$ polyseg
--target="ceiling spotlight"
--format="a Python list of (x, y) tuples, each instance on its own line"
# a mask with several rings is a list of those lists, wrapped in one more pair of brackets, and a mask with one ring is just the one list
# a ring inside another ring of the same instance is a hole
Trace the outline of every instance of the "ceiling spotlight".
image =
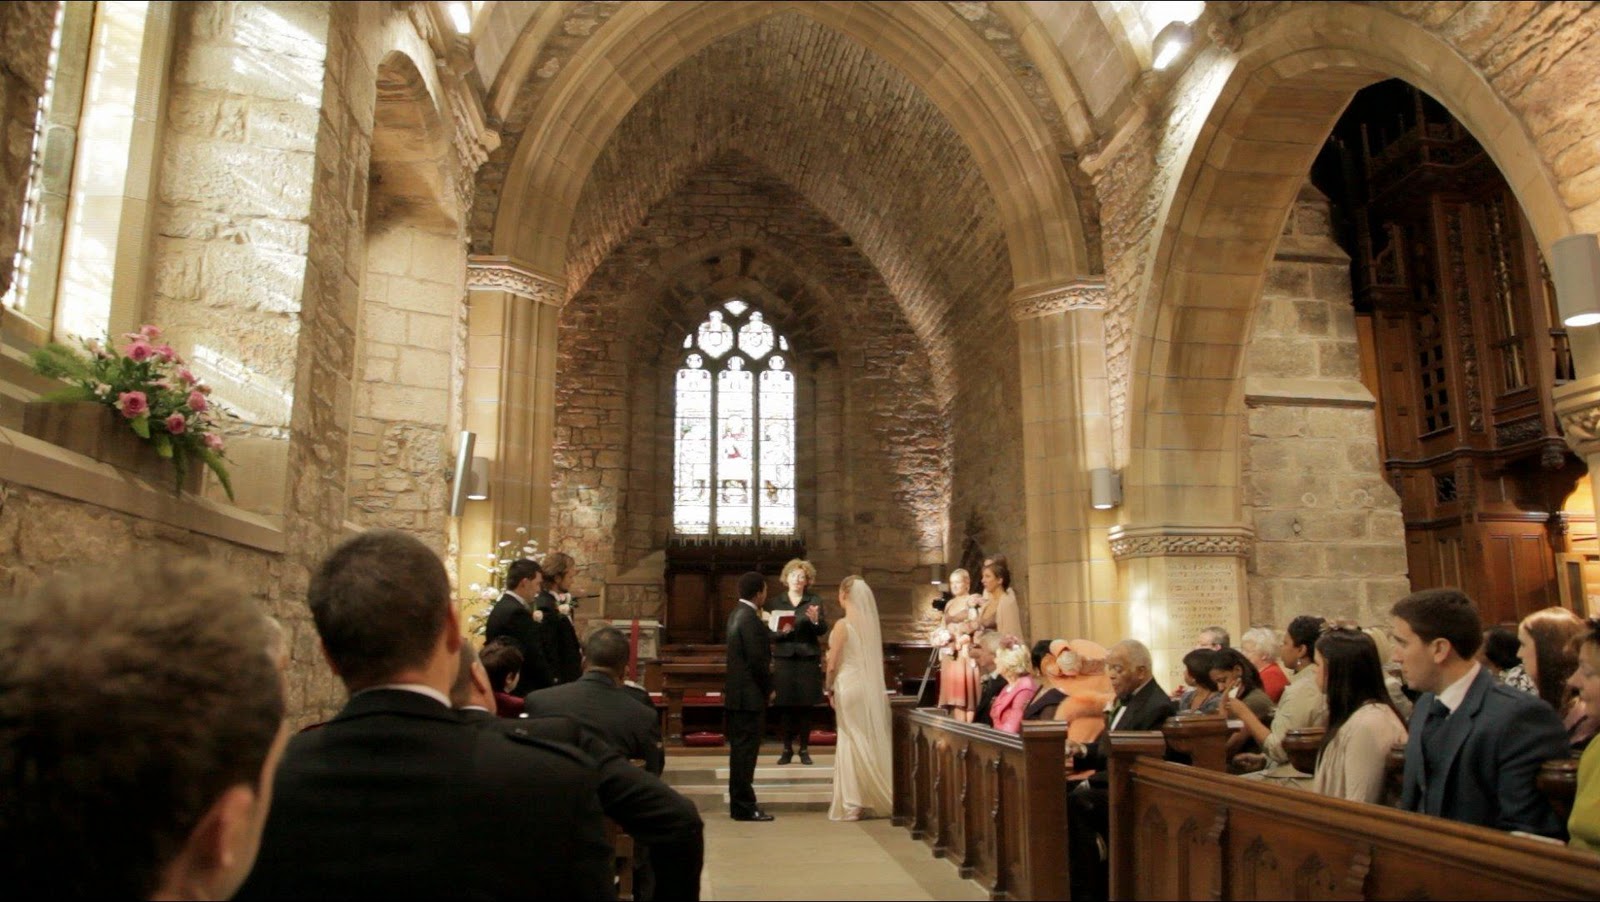
[(1179, 21), (1173, 21), (1162, 28), (1153, 42), (1154, 54), (1153, 69), (1158, 70), (1165, 70), (1178, 60), (1191, 44), (1193, 39), (1193, 31), (1189, 24)]
[(472, 16), (466, 2), (450, 2), (447, 7), (449, 17), (457, 33), (463, 35), (470, 34), (472, 27)]

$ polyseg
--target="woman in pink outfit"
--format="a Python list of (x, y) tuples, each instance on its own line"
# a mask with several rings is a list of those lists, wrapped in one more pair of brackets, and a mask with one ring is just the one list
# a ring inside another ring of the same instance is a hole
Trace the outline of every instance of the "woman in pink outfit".
[(1031, 660), (1029, 652), (1020, 639), (1013, 635), (1008, 635), (1001, 639), (1000, 647), (996, 654), (996, 670), (1007, 682), (1007, 686), (996, 696), (991, 706), (991, 717), (994, 728), (1005, 732), (1020, 733), (1025, 712), (1038, 687), (1030, 673)]

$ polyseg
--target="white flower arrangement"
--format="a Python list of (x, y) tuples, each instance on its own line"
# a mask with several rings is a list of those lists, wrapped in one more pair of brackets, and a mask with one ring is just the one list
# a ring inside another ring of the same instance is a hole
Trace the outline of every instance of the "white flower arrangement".
[[(516, 540), (504, 540), (497, 543), (495, 551), (485, 553), (476, 565), (488, 574), (487, 582), (470, 584), (468, 589), (472, 597), (487, 606), (469, 618), (469, 624), (473, 635), (485, 635), (489, 609), (506, 591), (505, 581), (510, 567), (516, 560), (537, 557), (538, 543), (528, 537), (527, 527), (516, 527)], [(536, 618), (540, 615), (535, 611)]]

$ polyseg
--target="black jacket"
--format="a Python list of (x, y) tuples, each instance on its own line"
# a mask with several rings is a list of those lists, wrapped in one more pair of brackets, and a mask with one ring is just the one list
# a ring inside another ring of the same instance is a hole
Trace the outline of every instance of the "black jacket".
[(990, 674), (981, 678), (979, 696), (976, 708), (972, 722), (993, 727), (991, 710), (993, 701), (1007, 684), (1004, 678), (995, 674)]
[(486, 622), (485, 643), (505, 635), (513, 640), (523, 655), (523, 663), (514, 694), (523, 695), (554, 684), (554, 673), (545, 652), (546, 644), (542, 624), (535, 622), (529, 609), (515, 596), (507, 592), (495, 603)]
[(727, 623), (727, 646), (724, 703), (725, 710), (757, 712), (765, 710), (773, 686), (770, 632), (754, 609), (742, 601), (738, 601), (730, 614)]
[[(1116, 722), (1116, 731), (1146, 731), (1160, 729), (1163, 723), (1176, 712), (1175, 704), (1153, 677), (1129, 698), (1122, 701), (1126, 710)], [(1087, 754), (1077, 759), (1078, 767), (1082, 769), (1096, 769), (1097, 773), (1090, 779), (1093, 784), (1099, 786), (1107, 785), (1109, 781), (1106, 771), (1109, 759), (1111, 728), (1108, 720), (1108, 727), (1100, 736)]]
[(560, 683), (570, 683), (582, 676), (582, 651), (573, 622), (559, 612), (554, 594), (542, 591), (535, 599), (534, 604), (542, 613), (543, 619), (539, 626), (546, 660), (550, 666), (555, 680)]
[(660, 776), (664, 765), (664, 751), (657, 710), (651, 705), (642, 703), (630, 690), (619, 685), (603, 672), (590, 671), (574, 682), (556, 686), (530, 694), (525, 701), (525, 712), (531, 717), (560, 715), (571, 719), (600, 738), (627, 758), (644, 760), (648, 771)]
[(573, 747), (523, 735), (480, 729), (432, 698), (407, 690), (379, 689), (357, 694), (330, 723), (292, 738), (277, 773), (271, 807), (254, 869), (236, 900), (302, 898), (615, 899), (613, 851), (606, 837), (594, 764)]
[[(787, 657), (820, 658), (821, 654), (820, 639), (828, 634), (828, 625), (821, 600), (814, 594), (806, 593), (798, 606), (790, 607), (789, 596), (785, 593), (768, 600), (763, 609), (770, 613), (794, 613), (793, 629), (787, 633), (777, 633), (773, 635), (773, 657)], [(813, 624), (805, 613), (812, 605), (819, 609), (818, 623)]]

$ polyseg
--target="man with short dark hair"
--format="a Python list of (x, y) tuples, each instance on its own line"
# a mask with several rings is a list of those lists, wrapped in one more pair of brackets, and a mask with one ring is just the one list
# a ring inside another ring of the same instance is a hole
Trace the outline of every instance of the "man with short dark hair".
[(773, 816), (758, 809), (753, 780), (763, 729), (763, 715), (773, 696), (772, 658), (770, 632), (759, 615), (767, 593), (767, 578), (757, 572), (746, 572), (738, 582), (739, 599), (727, 620), (727, 651), (724, 702), (730, 750), (729, 794), (731, 818), (742, 821), (771, 821)]
[(374, 530), (349, 539), (329, 554), (312, 577), (307, 598), (329, 663), (352, 695), (335, 719), (290, 741), (275, 783), (275, 801), (255, 868), (237, 899), (357, 897), (450, 898), (615, 899), (611, 848), (607, 841), (591, 762), (569, 746), (472, 727), (451, 707), (448, 693), (457, 677), (463, 640), (444, 565), (419, 539), (400, 531)]
[(111, 567), (102, 572), (55, 576), (26, 597), (0, 604), (0, 867), (9, 892), (71, 898), (229, 898), (251, 869), (271, 802), (272, 777), (285, 743), (283, 686), (278, 653), (282, 643), (241, 582), (211, 563), (158, 559)]
[(614, 627), (602, 627), (591, 633), (584, 643), (585, 673), (576, 681), (530, 694), (525, 698), (525, 710), (530, 716), (561, 715), (571, 718), (629, 758), (641, 760), (652, 774), (660, 775), (664, 767), (663, 743), (656, 708), (641, 704), (622, 684), (630, 652), (628, 640)]
[(524, 658), (516, 690), (521, 696), (552, 685), (557, 681), (547, 653), (548, 642), (543, 626), (534, 615), (534, 601), (540, 591), (544, 574), (536, 561), (524, 558), (511, 562), (506, 577), (506, 590), (493, 606), (485, 623), (485, 642), (504, 637), (515, 643)]
[(1540, 699), (1502, 685), (1473, 659), (1482, 638), (1480, 619), (1472, 601), (1458, 589), (1435, 589), (1412, 593), (1392, 607), (1393, 655), (1408, 686), (1422, 692), (1411, 717), (1406, 751), (1401, 808), (1452, 820), (1505, 830), (1519, 830), (1551, 837), (1564, 837), (1563, 823), (1534, 783), (1543, 761), (1568, 755), (1566, 731), (1556, 713)]
[[(598, 796), (604, 813), (636, 840), (635, 896), (641, 900), (664, 899), (698, 899), (704, 854), (703, 822), (694, 804), (650, 773), (630, 763), (621, 752), (573, 718), (559, 714), (535, 714), (510, 721), (490, 716), (488, 706), (493, 697), (485, 670), (470, 645), (463, 642), (457, 679), (451, 691), (451, 702), (475, 725), (570, 745), (582, 751), (593, 763), (599, 776)], [(538, 693), (541, 698), (559, 687)]]

